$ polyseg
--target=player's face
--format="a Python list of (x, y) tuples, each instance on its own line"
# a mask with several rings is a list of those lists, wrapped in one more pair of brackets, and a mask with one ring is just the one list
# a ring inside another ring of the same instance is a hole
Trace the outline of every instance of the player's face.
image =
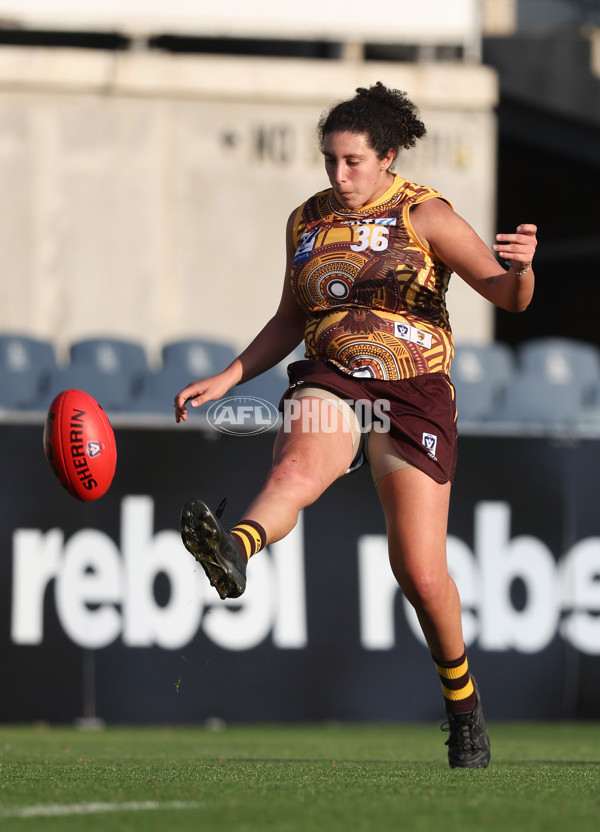
[(323, 150), (326, 171), (330, 182), (338, 197), (344, 206), (351, 209), (358, 209), (375, 201), (390, 187), (393, 177), (388, 169), (395, 155), (392, 148), (383, 159), (379, 159), (373, 149), (369, 146), (367, 135), (343, 131), (329, 133), (324, 137)]

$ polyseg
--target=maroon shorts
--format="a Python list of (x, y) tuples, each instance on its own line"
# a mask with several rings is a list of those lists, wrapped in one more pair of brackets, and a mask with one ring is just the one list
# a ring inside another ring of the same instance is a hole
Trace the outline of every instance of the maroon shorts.
[(372, 404), (378, 402), (372, 412), (384, 412), (388, 419), (390, 440), (399, 455), (440, 484), (453, 480), (456, 466), (457, 442), (456, 411), (454, 389), (447, 375), (440, 373), (434, 373), (397, 381), (386, 381), (350, 376), (321, 361), (303, 360), (289, 364), (288, 371), (290, 386), (282, 401), (289, 397), (301, 385), (319, 387), (330, 391), (350, 403), (367, 401)]

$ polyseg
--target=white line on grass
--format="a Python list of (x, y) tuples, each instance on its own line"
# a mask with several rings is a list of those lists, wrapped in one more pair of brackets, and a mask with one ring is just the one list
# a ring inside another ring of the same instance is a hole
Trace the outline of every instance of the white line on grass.
[(193, 802), (173, 801), (169, 802), (146, 801), (142, 802), (120, 802), (110, 803), (104, 802), (61, 805), (57, 804), (41, 805), (12, 810), (5, 810), (0, 808), (0, 816), (5, 818), (16, 817), (24, 818), (78, 815), (125, 811), (129, 812), (153, 810), (182, 810), (199, 808), (200, 804)]

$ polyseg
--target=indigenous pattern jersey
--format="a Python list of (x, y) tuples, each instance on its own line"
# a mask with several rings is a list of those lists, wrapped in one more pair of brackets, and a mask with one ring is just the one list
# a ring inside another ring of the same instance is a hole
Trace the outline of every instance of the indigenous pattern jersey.
[(434, 190), (411, 183), (396, 175), (394, 182), (378, 201), (356, 211), (345, 208), (336, 198), (333, 188), (323, 191), (310, 198), (296, 212), (293, 229), (295, 252), (291, 274), (292, 290), (301, 307), (308, 312), (305, 336), (307, 358), (328, 361), (351, 376), (390, 380), (398, 380), (436, 372), (449, 373), (454, 348), (445, 300), (451, 270), (422, 245), (414, 231), (409, 218), (410, 206), (441, 196)]

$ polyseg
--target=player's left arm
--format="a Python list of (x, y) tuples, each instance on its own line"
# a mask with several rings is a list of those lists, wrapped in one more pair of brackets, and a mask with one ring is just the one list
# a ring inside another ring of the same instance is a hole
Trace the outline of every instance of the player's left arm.
[(519, 312), (527, 308), (533, 295), (534, 283), (534, 273), (531, 266), (537, 244), (536, 233), (538, 228), (532, 224), (520, 224), (513, 234), (498, 234), (493, 249), (501, 258), (512, 261), (509, 269), (504, 269), (497, 261), (492, 252), (470, 225), (445, 202), (439, 199), (431, 199), (414, 207), (411, 211), (411, 222), (422, 243), (487, 300), (508, 311)]

